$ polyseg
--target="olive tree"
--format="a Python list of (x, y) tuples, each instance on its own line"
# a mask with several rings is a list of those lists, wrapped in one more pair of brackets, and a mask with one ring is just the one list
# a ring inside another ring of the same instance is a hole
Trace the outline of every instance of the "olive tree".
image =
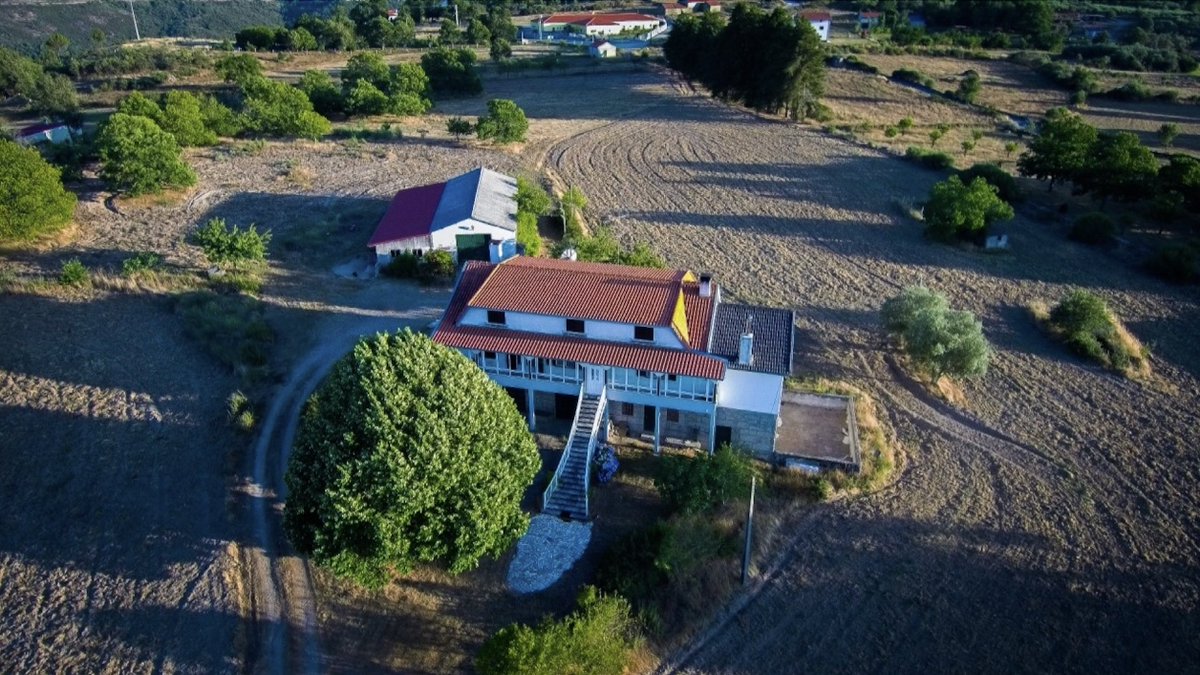
[(101, 128), (96, 143), (101, 162), (101, 177), (117, 189), (133, 195), (160, 191), (163, 187), (183, 187), (195, 184), (196, 174), (182, 161), (180, 147), (172, 135), (164, 131), (153, 121), (144, 117), (115, 112)]
[(919, 286), (911, 286), (885, 302), (882, 309), (883, 322), (888, 332), (898, 337), (904, 350), (915, 366), (936, 380), (945, 375), (961, 377), (975, 377), (985, 374), (990, 357), (990, 348), (982, 332), (982, 325), (971, 312), (951, 310), (944, 296)]
[(72, 219), (76, 203), (76, 196), (64, 188), (57, 168), (47, 163), (37, 151), (6, 140), (0, 140), (0, 241), (22, 241), (59, 230)]
[(499, 556), (525, 532), (529, 521), (519, 506), (540, 465), (538, 451), (520, 413), (507, 393), (462, 354), (408, 330), (364, 339), (334, 367), (330, 375), (307, 403), (286, 477), (288, 492), (284, 520), (285, 531), (296, 548), (336, 574), (372, 587), (383, 584), (391, 571), (405, 572), (422, 563), (441, 564), (455, 574), (474, 568), (483, 556)]

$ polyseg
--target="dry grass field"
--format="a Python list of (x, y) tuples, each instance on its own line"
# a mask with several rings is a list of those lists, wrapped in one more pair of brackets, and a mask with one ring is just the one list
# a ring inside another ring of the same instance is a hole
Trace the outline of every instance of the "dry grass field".
[[(1088, 123), (1102, 130), (1128, 131), (1137, 134), (1144, 144), (1159, 151), (1170, 152), (1184, 152), (1194, 155), (1200, 155), (1200, 105), (1183, 103), (1147, 102), (1124, 102), (1101, 98), (1094, 98), (1078, 111)], [(1161, 126), (1168, 123), (1177, 125), (1179, 133), (1171, 148), (1163, 147), (1157, 133)]]
[[(641, 71), (488, 80), (485, 96), (442, 103), (427, 121), (429, 136), (384, 142), (240, 143), (190, 153), (200, 184), (168, 204), (107, 202), (103, 192), (85, 193), (76, 240), (59, 248), (6, 253), (3, 272), (10, 277), (52, 277), (63, 259), (77, 255), (90, 267), (113, 269), (133, 250), (156, 250), (176, 269), (196, 269), (197, 251), (180, 240), (209, 217), (274, 229), (272, 270), (262, 297), (278, 337), (273, 363), (280, 376), (321, 338), (364, 318), (386, 322), (404, 302), (435, 308), (445, 293), (416, 298), (405, 288), (334, 278), (328, 268), (356, 254), (394, 190), (446, 178), (481, 164), (510, 173), (546, 171), (557, 184), (581, 186), (590, 199), (589, 221), (607, 223), (625, 241), (646, 241), (673, 265), (713, 272), (729, 296), (798, 310), (797, 373), (848, 381), (872, 394), (905, 457), (895, 483), (874, 494), (797, 511), (779, 529), (790, 542), (760, 564), (763, 574), (735, 612), (667, 658), (665, 667), (697, 672), (876, 671), (1186, 671), (1200, 659), (1200, 457), (1200, 353), (1193, 347), (1200, 316), (1197, 292), (1153, 281), (1115, 257), (1067, 243), (1061, 228), (1018, 217), (1008, 229), (1014, 249), (1000, 257), (928, 243), (895, 203), (923, 198), (938, 176), (880, 152), (802, 126), (770, 121), (715, 103), (662, 73)], [(244, 632), (242, 485), (245, 441), (225, 428), (223, 399), (238, 384), (185, 337), (167, 299), (154, 293), (97, 291), (0, 294), (9, 325), (0, 335), (0, 465), (6, 503), (0, 514), (0, 654), (34, 672), (233, 672), (254, 666), (253, 641)], [(350, 593), (318, 576), (322, 669), (330, 672), (464, 671), (481, 639), (502, 620), (532, 617), (558, 602), (557, 590), (529, 604), (499, 588), (500, 562), (480, 572), (486, 597), (464, 598), (459, 580), (419, 576), (373, 596)], [(877, 325), (882, 300), (912, 283), (928, 284), (979, 315), (996, 351), (988, 376), (964, 387), (967, 405), (959, 410), (936, 400), (895, 366)], [(1144, 383), (1125, 380), (1073, 357), (1039, 330), (1024, 308), (1079, 286), (1100, 294), (1153, 353), (1155, 376)], [(479, 115), (489, 97), (514, 98), (531, 118), (530, 142), (503, 152), (444, 138), (444, 115)], [(917, 102), (895, 101), (865, 84), (831, 77), (830, 105), (843, 112), (867, 108), (872, 98), (925, 115)]]

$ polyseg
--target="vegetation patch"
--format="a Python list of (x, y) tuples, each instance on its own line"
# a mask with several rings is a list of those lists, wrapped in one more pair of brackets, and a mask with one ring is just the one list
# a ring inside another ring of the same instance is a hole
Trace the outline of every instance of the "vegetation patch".
[(59, 280), (62, 285), (71, 287), (80, 288), (91, 285), (91, 277), (88, 268), (77, 258), (73, 258), (63, 263), (60, 271)]
[(904, 157), (907, 160), (925, 168), (933, 170), (945, 170), (953, 168), (954, 164), (954, 159), (949, 154), (926, 149), (915, 146), (909, 146), (906, 151)]
[(248, 384), (261, 383), (269, 374), (269, 354), (275, 338), (273, 331), (265, 319), (263, 303), (255, 297), (239, 294), (221, 294), (206, 289), (178, 295), (174, 311), (181, 317), (186, 334), (218, 361), (228, 366)]
[(1119, 229), (1117, 223), (1105, 213), (1093, 212), (1081, 216), (1074, 222), (1068, 234), (1069, 238), (1073, 241), (1093, 246), (1106, 246), (1114, 243)]
[(485, 642), (475, 662), (477, 670), (483, 675), (557, 675), (565, 673), (586, 673), (596, 675), (620, 675), (628, 671), (631, 659), (640, 641), (629, 602), (618, 595), (606, 595), (589, 586), (580, 594), (577, 611), (558, 621), (548, 618), (535, 627), (519, 624), (510, 625), (502, 629)]
[(913, 365), (936, 384), (944, 376), (968, 378), (985, 375), (992, 351), (982, 332), (982, 325), (971, 312), (951, 310), (944, 296), (921, 286), (911, 286), (884, 303), (882, 310), (883, 323), (887, 331), (898, 339), (904, 352)]
[(1149, 352), (1123, 325), (1101, 297), (1086, 291), (1076, 289), (1050, 310), (1044, 303), (1036, 303), (1030, 307), (1034, 318), (1054, 336), (1063, 342), (1075, 353), (1131, 378), (1144, 377), (1150, 375)]
[(1182, 244), (1170, 244), (1159, 247), (1146, 261), (1146, 269), (1152, 274), (1170, 282), (1180, 284), (1192, 283), (1200, 279), (1200, 254), (1198, 254), (1196, 245)]

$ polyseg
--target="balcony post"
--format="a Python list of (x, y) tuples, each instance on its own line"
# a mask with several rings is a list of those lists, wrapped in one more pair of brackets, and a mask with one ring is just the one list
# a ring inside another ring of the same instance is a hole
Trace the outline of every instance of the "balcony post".
[(535, 395), (535, 391), (531, 388), (526, 388), (527, 414), (530, 431), (536, 430)]
[(655, 408), (654, 444), (654, 454), (657, 455), (661, 454), (661, 427), (662, 405), (656, 405)]

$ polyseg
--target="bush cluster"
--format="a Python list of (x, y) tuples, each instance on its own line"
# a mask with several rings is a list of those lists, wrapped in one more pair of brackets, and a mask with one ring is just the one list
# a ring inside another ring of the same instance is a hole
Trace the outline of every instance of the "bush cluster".
[(904, 156), (906, 160), (917, 164), (925, 168), (935, 170), (945, 170), (954, 167), (954, 159), (950, 155), (945, 153), (927, 150), (916, 146), (909, 146)]
[(219, 264), (236, 264), (248, 262), (260, 262), (266, 260), (267, 248), (271, 238), (270, 230), (258, 232), (254, 223), (244, 229), (235, 226), (227, 226), (223, 218), (212, 218), (194, 234), (193, 241), (202, 248), (209, 261)]
[(930, 376), (935, 382), (943, 375), (959, 377), (977, 377), (986, 373), (991, 350), (982, 332), (982, 325), (971, 312), (951, 310), (944, 296), (920, 286), (910, 286), (884, 303), (882, 310), (883, 323), (888, 332), (899, 338), (904, 351), (916, 366)]
[(970, 183), (965, 183), (957, 176), (952, 176), (946, 180), (934, 185), (924, 209), (927, 235), (942, 241), (951, 241), (957, 239), (979, 241), (987, 234), (991, 225), (997, 221), (1010, 219), (1015, 215), (1012, 207), (998, 196), (998, 190), (982, 176), (974, 178)]
[(1011, 204), (1021, 201), (1023, 197), (1014, 177), (998, 165), (993, 163), (978, 163), (965, 170), (959, 171), (958, 175), (963, 184), (969, 184), (976, 178), (982, 178), (990, 185), (995, 188), (1000, 199)]
[(525, 113), (515, 102), (505, 99), (492, 99), (487, 102), (488, 114), (478, 118), (475, 128), (478, 138), (504, 144), (524, 141), (528, 130), (528, 123)]
[(61, 266), (59, 280), (62, 285), (74, 287), (82, 287), (90, 285), (91, 282), (90, 273), (86, 266), (77, 258), (73, 258), (64, 262)]
[(1126, 371), (1145, 356), (1141, 353), (1134, 351), (1120, 334), (1117, 323), (1103, 299), (1087, 291), (1077, 290), (1067, 295), (1049, 314), (1049, 324), (1052, 330), (1061, 337), (1070, 349), (1076, 353), (1118, 371)]
[(274, 333), (265, 319), (263, 303), (254, 297), (238, 294), (220, 294), (206, 290), (183, 294), (176, 299), (176, 313), (182, 318), (185, 332), (220, 362), (228, 366), (248, 383), (260, 381), (268, 374), (269, 350), (274, 341)]
[(64, 188), (60, 170), (46, 162), (36, 150), (22, 147), (8, 140), (0, 140), (0, 241), (24, 241), (61, 230), (72, 219), (76, 204), (76, 196)]
[(1072, 240), (1084, 244), (1096, 246), (1108, 245), (1114, 242), (1118, 231), (1118, 225), (1112, 218), (1103, 213), (1093, 212), (1081, 216), (1075, 220), (1067, 236)]
[(382, 267), (380, 271), (383, 275), (395, 278), (417, 279), (424, 283), (430, 284), (446, 282), (453, 278), (456, 270), (453, 255), (447, 251), (431, 251), (420, 257), (408, 252), (394, 254), (388, 264)]
[(1169, 244), (1161, 247), (1154, 252), (1146, 262), (1147, 269), (1153, 274), (1168, 281), (1181, 284), (1190, 283), (1200, 279), (1200, 258), (1195, 247), (1184, 244)]
[(666, 504), (672, 511), (688, 514), (707, 512), (731, 501), (748, 498), (753, 470), (748, 455), (726, 444), (710, 455), (705, 453), (694, 457), (674, 455), (662, 457), (653, 483)]

